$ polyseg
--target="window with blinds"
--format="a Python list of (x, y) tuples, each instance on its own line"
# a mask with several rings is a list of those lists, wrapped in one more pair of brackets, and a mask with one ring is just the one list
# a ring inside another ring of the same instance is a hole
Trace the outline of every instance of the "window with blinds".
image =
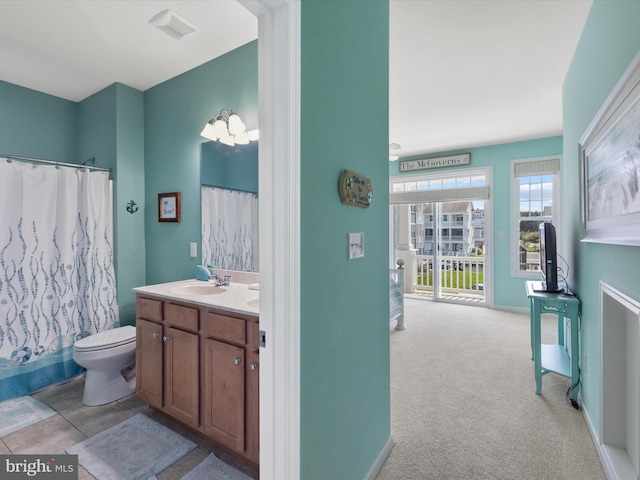
[(512, 211), (515, 212), (511, 235), (513, 240), (512, 273), (518, 276), (532, 277), (539, 275), (539, 227), (541, 222), (550, 222), (556, 224), (556, 218), (560, 165), (560, 157), (547, 157), (539, 159), (532, 159), (512, 161)]
[(481, 173), (467, 174), (455, 176), (437, 177), (425, 179), (405, 179), (401, 178), (392, 181), (390, 191), (390, 204), (394, 205), (459, 201), (482, 200), (489, 200), (490, 190), (485, 174)]

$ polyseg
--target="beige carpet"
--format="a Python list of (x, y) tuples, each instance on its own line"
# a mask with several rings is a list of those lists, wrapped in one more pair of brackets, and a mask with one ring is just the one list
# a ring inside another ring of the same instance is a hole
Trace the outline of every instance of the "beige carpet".
[[(565, 395), (570, 383), (568, 379), (552, 374), (543, 376), (542, 396), (536, 396), (530, 347), (529, 318), (527, 314), (516, 314), (473, 306), (445, 304), (423, 300), (407, 299), (405, 305), (407, 331), (391, 331), (391, 429), (395, 445), (376, 480), (446, 479), (571, 480), (606, 479), (582, 413), (566, 403)], [(556, 343), (556, 321), (546, 316), (543, 320), (543, 343)]]

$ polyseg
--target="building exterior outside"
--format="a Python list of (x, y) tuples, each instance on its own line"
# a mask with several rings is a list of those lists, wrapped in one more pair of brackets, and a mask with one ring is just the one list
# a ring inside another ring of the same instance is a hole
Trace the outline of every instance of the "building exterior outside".
[[(476, 255), (482, 252), (484, 244), (484, 210), (479, 208), (474, 209), (472, 201), (443, 202), (441, 206), (440, 229), (440, 236), (441, 254), (447, 256), (461, 256)], [(433, 251), (436, 232), (436, 226), (434, 222), (433, 204), (416, 204), (411, 206), (411, 222), (412, 242), (416, 249), (418, 255), (432, 255)]]

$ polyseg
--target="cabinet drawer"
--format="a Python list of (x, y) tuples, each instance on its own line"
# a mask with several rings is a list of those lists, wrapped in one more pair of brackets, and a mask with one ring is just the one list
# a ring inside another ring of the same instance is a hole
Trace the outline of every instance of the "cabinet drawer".
[(140, 318), (155, 322), (161, 323), (163, 319), (162, 312), (162, 303), (161, 301), (144, 298), (136, 298), (136, 316)]
[(199, 311), (197, 308), (193, 308), (172, 304), (165, 304), (165, 323), (172, 326), (197, 333), (199, 329), (199, 324), (198, 317)]
[(206, 336), (215, 338), (237, 344), (246, 345), (246, 321), (238, 318), (225, 316), (213, 313), (205, 313), (205, 324), (204, 328)]

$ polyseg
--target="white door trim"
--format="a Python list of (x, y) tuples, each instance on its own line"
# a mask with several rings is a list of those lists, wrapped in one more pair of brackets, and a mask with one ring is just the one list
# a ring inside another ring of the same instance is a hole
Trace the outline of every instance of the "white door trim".
[(260, 329), (266, 331), (266, 347), (260, 349), (260, 475), (262, 479), (286, 480), (300, 478), (300, 339), (299, 335), (300, 233), (300, 2), (296, 0), (237, 0), (258, 18), (259, 110), (260, 143), (259, 147), (260, 287)]

